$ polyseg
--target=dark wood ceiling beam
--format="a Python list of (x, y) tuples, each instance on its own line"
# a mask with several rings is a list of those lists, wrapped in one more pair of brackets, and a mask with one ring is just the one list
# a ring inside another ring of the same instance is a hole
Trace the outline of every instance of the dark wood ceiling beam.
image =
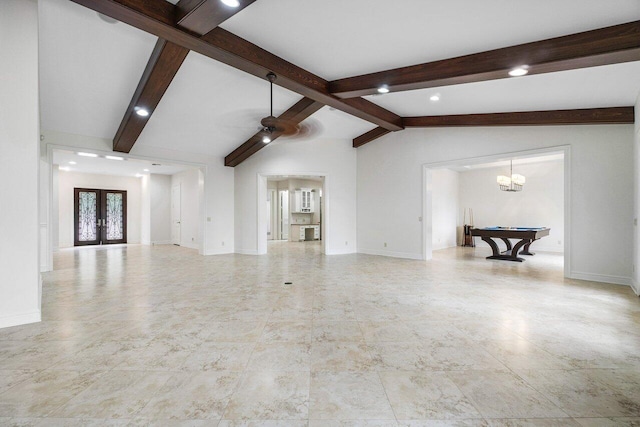
[[(235, 167), (267, 145), (262, 141), (264, 134), (261, 130), (227, 156), (225, 158), (225, 166)], [(305, 97), (278, 117), (292, 123), (298, 124), (300, 123), (323, 107), (323, 104)], [(278, 131), (270, 135), (272, 143), (276, 139), (282, 135)]]
[(180, 0), (176, 5), (176, 21), (177, 25), (192, 32), (197, 35), (203, 35), (210, 31), (231, 17), (256, 1), (257, 0), (238, 0), (240, 6), (233, 8), (225, 5), (219, 0)]
[(611, 108), (577, 109), (569, 110), (535, 111), (500, 113), (455, 115), (410, 117), (404, 117), (405, 127), (454, 127), (477, 126), (529, 126), (552, 125), (578, 125), (601, 124), (634, 124), (634, 107), (613, 107)]
[[(127, 153), (131, 150), (188, 54), (189, 49), (159, 38), (145, 70), (113, 140), (113, 150)], [(223, 4), (218, 0), (182, 0), (174, 7), (168, 7), (165, 3), (145, 2), (140, 5), (150, 7), (140, 10), (156, 18), (170, 23), (169, 15), (177, 12), (177, 24), (197, 35), (202, 35), (215, 27), (256, 0), (240, 0), (241, 6), (237, 8), (231, 8)], [(143, 108), (148, 112), (148, 116), (142, 117), (134, 113), (137, 108)]]
[(385, 85), (393, 92), (459, 84), (506, 78), (510, 77), (508, 71), (526, 64), (529, 68), (529, 75), (538, 74), (627, 62), (640, 60), (640, 21), (628, 23), (550, 39), (503, 48), (454, 58), (394, 69), (332, 81), (329, 85), (330, 92), (340, 97), (347, 98), (376, 94), (379, 87)]
[(349, 103), (329, 93), (327, 81), (219, 27), (200, 37), (176, 25), (174, 19), (177, 14), (177, 8), (164, 0), (71, 0), (77, 3), (183, 47), (264, 79), (268, 72), (274, 72), (278, 77), (276, 84), (319, 102), (360, 118), (390, 130), (401, 130), (403, 126), (401, 117), (365, 100)]
[[(534, 126), (567, 125), (621, 124), (634, 124), (634, 107), (613, 107), (609, 108), (537, 111), (501, 113), (454, 115), (409, 117), (404, 117), (403, 121), (406, 128), (453, 127), (513, 126)], [(353, 140), (353, 147), (360, 147), (391, 132), (378, 127), (358, 137)]]
[[(113, 140), (113, 150), (126, 153), (130, 152), (161, 99), (187, 55), (189, 50), (159, 38), (156, 44), (138, 85), (122, 120), (118, 130)], [(137, 108), (143, 108), (148, 112), (148, 116), (142, 117), (135, 113)]]
[(392, 132), (383, 128), (377, 127), (370, 131), (353, 139), (353, 147), (356, 148), (366, 144), (387, 134)]

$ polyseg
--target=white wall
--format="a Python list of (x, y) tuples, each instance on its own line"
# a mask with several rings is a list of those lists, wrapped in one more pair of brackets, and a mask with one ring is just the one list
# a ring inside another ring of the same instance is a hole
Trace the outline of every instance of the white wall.
[(640, 92), (635, 103), (635, 118), (634, 141), (634, 214), (633, 249), (633, 268), (632, 286), (636, 294), (640, 295), (640, 283), (638, 270), (640, 267), (640, 234), (638, 226), (638, 219), (640, 215), (640, 129)]
[(633, 125), (587, 126), (416, 129), (391, 134), (358, 149), (358, 246), (361, 251), (379, 250), (382, 242), (389, 242), (386, 251), (422, 259), (422, 223), (418, 220), (423, 214), (423, 164), (434, 163), (567, 145), (571, 146), (570, 165), (571, 189), (570, 197), (571, 251), (569, 262), (571, 277), (618, 283), (630, 283), (632, 267), (632, 238), (633, 198), (629, 194), (630, 186), (625, 184), (633, 181)]
[(173, 175), (172, 176), (171, 187), (179, 185), (181, 189), (181, 199), (180, 203), (181, 209), (181, 219), (180, 217), (181, 227), (180, 246), (196, 249), (199, 249), (201, 241), (200, 234), (201, 227), (200, 222), (201, 218), (200, 213), (200, 194), (201, 174), (198, 169), (192, 169)]
[(171, 244), (171, 188), (172, 178), (170, 175), (150, 174), (150, 217), (151, 223), (150, 238), (152, 244)]
[(236, 252), (249, 254), (266, 253), (266, 239), (259, 250), (257, 234), (259, 219), (263, 217), (265, 223), (266, 215), (258, 217), (258, 206), (266, 207), (266, 184), (258, 199), (258, 174), (279, 175), (299, 175), (326, 176), (323, 201), (325, 208), (325, 250), (327, 254), (354, 253), (356, 248), (356, 152), (350, 140), (332, 140), (297, 141), (293, 143), (275, 143), (266, 147), (235, 168), (235, 232)]
[(140, 242), (145, 245), (151, 244), (151, 194), (150, 181), (151, 179), (149, 174), (140, 177), (141, 193), (140, 199), (141, 209), (140, 238)]
[(113, 190), (127, 190), (127, 243), (141, 243), (142, 214), (141, 203), (141, 178), (70, 172), (60, 171), (58, 184), (59, 190), (59, 247), (74, 247), (74, 188), (83, 188)]
[(39, 227), (39, 193), (38, 189), (39, 163), (38, 38), (37, 2), (30, 0), (3, 0), (0, 15), (0, 114), (0, 180), (3, 184), (0, 188), (0, 296), (0, 328), (40, 321)]
[(432, 171), (432, 249), (435, 250), (453, 247), (457, 246), (457, 227), (459, 223), (458, 219), (459, 205), (459, 174), (454, 171), (446, 169), (437, 169)]
[[(564, 249), (564, 160), (555, 160), (541, 163), (514, 165), (514, 173), (526, 176), (526, 184), (521, 192), (509, 192), (501, 191), (496, 182), (497, 175), (510, 175), (509, 167), (474, 169), (460, 173), (460, 206), (473, 208), (475, 227), (498, 226), (514, 226), (547, 227), (551, 229), (549, 235), (533, 243), (531, 247), (531, 251), (545, 251), (562, 253)], [(476, 237), (476, 246), (490, 247)], [(499, 247), (505, 249), (503, 242), (497, 239)]]

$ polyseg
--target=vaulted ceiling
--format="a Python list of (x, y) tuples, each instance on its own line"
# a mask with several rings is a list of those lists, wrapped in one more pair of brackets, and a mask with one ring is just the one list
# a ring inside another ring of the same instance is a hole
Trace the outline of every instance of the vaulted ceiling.
[[(215, 41), (230, 33), (291, 63), (281, 67), (282, 72), (301, 67), (321, 83), (335, 81), (335, 88), (356, 87), (345, 78), (499, 49), (640, 20), (640, 3), (636, 0), (541, 0), (534, 2), (455, 0), (444, 2), (405, 0), (391, 4), (378, 0), (321, 1), (279, 0), (242, 1), (243, 9), (221, 17), (219, 12), (228, 13), (216, 0), (182, 0), (176, 7), (161, 0), (75, 0), (89, 7), (66, 0), (40, 0), (41, 78), (42, 129), (113, 139), (123, 129), (133, 132), (133, 153), (138, 146), (167, 148), (227, 158), (227, 165), (235, 165), (265, 145), (254, 141), (261, 117), (267, 116), (269, 105), (269, 86), (260, 69), (252, 74), (176, 45), (159, 63), (167, 88), (144, 126), (127, 124), (127, 110), (130, 114), (150, 58), (159, 51), (158, 37), (124, 23), (108, 23), (93, 10), (110, 5), (121, 8), (121, 3), (153, 5), (159, 10), (192, 9), (197, 5), (209, 7), (219, 15), (205, 14), (187, 34), (193, 41), (210, 29), (196, 25), (222, 22)], [(501, 63), (508, 63), (509, 53), (488, 58), (489, 80), (459, 84), (420, 84), (424, 89), (400, 91), (404, 87), (391, 85), (391, 94), (369, 95), (376, 87), (361, 90), (362, 98), (341, 99), (316, 88), (310, 89), (284, 81), (277, 82), (297, 91), (274, 86), (274, 115), (288, 114), (311, 124), (317, 138), (356, 139), (379, 125), (396, 130), (399, 117), (433, 116), (617, 107), (633, 105), (640, 89), (640, 30), (637, 24), (610, 38), (605, 49), (621, 51), (606, 55), (591, 55), (588, 61), (557, 61), (565, 71), (537, 73), (533, 64), (532, 75), (514, 78), (496, 78)], [(572, 52), (596, 49), (605, 35), (599, 35)], [(381, 76), (385, 79), (398, 76), (396, 71)], [(617, 111), (615, 117), (610, 122), (624, 122)], [(436, 103), (429, 98), (436, 93), (441, 98)], [(559, 43), (561, 54), (569, 50)], [(610, 64), (574, 69), (599, 63)], [(378, 129), (380, 136), (388, 130)]]

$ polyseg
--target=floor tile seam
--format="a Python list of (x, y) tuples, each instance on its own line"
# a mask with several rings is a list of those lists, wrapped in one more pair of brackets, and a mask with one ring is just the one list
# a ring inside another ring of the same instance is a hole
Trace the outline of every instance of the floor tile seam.
[(396, 411), (390, 399), (387, 391), (381, 376), (380, 374), (381, 373), (376, 371), (376, 376), (377, 376), (379, 380), (390, 408), (393, 414), (396, 424), (400, 424), (397, 416)]
[(78, 392), (69, 397), (65, 402), (60, 405), (56, 406), (55, 408), (50, 411), (44, 416), (41, 418), (54, 418), (50, 416), (53, 415), (64, 406), (67, 404), (73, 399), (85, 391), (93, 385), (94, 385), (97, 380), (101, 377), (105, 375), (107, 373), (102, 373), (99, 378), (89, 384), (84, 388)]
[(522, 376), (509, 367), (505, 365), (508, 371), (519, 379), (530, 388), (539, 394), (543, 397), (556, 408), (566, 415), (566, 417), (573, 417), (567, 411), (558, 404), (549, 396), (538, 388), (531, 384)]
[[(140, 409), (128, 415), (134, 417), (143, 410), (154, 397), (159, 393), (160, 389), (166, 385), (170, 378), (169, 375), (166, 380), (158, 387), (156, 392), (148, 399)], [(105, 373), (99, 377), (99, 378), (84, 389), (79, 393), (75, 395), (64, 404), (56, 408), (56, 412), (60, 410), (63, 406), (67, 405), (70, 401), (78, 397), (84, 393), (98, 382), (101, 378), (108, 373)], [(114, 368), (107, 372), (124, 372), (129, 373), (134, 372), (148, 374), (156, 374), (163, 371), (130, 370), (126, 370), (116, 371)], [(145, 379), (145, 374), (133, 382), (127, 385), (127, 387), (131, 387), (137, 384)], [(61, 417), (64, 418), (87, 418), (85, 417)], [(110, 419), (121, 419), (119, 418), (107, 418)], [(54, 411), (50, 414), (53, 415)]]

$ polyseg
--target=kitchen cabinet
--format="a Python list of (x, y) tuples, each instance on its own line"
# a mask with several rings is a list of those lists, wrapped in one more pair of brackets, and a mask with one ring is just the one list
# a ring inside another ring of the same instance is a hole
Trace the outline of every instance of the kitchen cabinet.
[(320, 225), (292, 225), (292, 231), (291, 235), (294, 236), (294, 241), (316, 240), (320, 240)]
[(314, 213), (314, 195), (312, 190), (303, 188), (295, 190), (294, 197), (294, 212), (299, 213)]

